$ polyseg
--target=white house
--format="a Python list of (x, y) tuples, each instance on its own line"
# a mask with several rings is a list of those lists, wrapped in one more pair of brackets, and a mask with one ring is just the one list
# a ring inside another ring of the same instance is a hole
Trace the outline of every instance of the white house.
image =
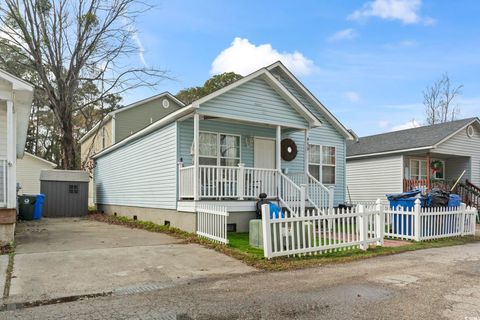
[(0, 69), (0, 242), (5, 243), (13, 240), (14, 230), (16, 218), (16, 209), (17, 205), (16, 194), (16, 169), (17, 159), (24, 157), (24, 150), (27, 136), (27, 132), (33, 94), (33, 86), (26, 82)]
[(40, 174), (42, 170), (49, 170), (54, 169), (57, 165), (51, 162), (29, 153), (25, 152), (24, 158), (17, 160), (17, 184), (19, 187), (19, 194), (40, 194)]
[(385, 199), (385, 193), (398, 193), (416, 188), (429, 189), (437, 187), (449, 190), (454, 186), (456, 180), (461, 176), (460, 183), (455, 184), (456, 190), (462, 197), (462, 201), (470, 205), (480, 206), (480, 120), (476, 117), (443, 123), (359, 138), (358, 141), (350, 141), (347, 145), (347, 182), (348, 198), (354, 202), (373, 200), (379, 198)]

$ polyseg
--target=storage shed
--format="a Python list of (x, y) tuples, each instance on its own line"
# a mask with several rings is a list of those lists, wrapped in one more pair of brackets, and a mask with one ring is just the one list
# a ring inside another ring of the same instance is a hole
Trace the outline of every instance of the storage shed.
[(43, 216), (48, 217), (72, 217), (85, 216), (88, 212), (88, 189), (89, 177), (87, 172), (78, 170), (42, 170), (40, 175), (41, 187), (41, 193), (45, 195), (45, 201), (43, 209)]

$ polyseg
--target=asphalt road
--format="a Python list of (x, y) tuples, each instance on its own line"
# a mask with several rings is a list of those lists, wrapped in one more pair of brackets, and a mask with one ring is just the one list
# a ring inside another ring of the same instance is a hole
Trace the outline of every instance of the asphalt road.
[(447, 319), (480, 320), (480, 243), (473, 243), (468, 245), (418, 251), (391, 256), (379, 257), (356, 262), (287, 272), (255, 272), (237, 275), (210, 276), (165, 288), (152, 286), (132, 287), (130, 291), (117, 292), (110, 296), (1, 312), (0, 319)]

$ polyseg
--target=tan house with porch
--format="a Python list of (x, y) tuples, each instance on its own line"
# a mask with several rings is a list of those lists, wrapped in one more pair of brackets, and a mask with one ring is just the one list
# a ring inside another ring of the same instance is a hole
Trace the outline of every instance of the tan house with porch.
[[(480, 185), (480, 120), (475, 117), (455, 121), (359, 138), (358, 141), (349, 141), (347, 145), (347, 197), (351, 202), (370, 200), (379, 198), (384, 199), (386, 193), (398, 193), (416, 188), (427, 190), (437, 187), (449, 190), (454, 187), (454, 191), (462, 195), (462, 200), (468, 204), (479, 205)], [(460, 182), (454, 186), (455, 181), (461, 176)]]

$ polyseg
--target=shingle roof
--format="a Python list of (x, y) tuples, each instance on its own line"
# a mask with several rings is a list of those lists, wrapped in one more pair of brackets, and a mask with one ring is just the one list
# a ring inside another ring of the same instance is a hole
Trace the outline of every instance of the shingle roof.
[(358, 142), (352, 141), (347, 141), (347, 157), (372, 154), (387, 152), (404, 150), (417, 148), (428, 147), (435, 145), (452, 134), (474, 121), (479, 119), (475, 117), (438, 124), (391, 132), (358, 138)]

